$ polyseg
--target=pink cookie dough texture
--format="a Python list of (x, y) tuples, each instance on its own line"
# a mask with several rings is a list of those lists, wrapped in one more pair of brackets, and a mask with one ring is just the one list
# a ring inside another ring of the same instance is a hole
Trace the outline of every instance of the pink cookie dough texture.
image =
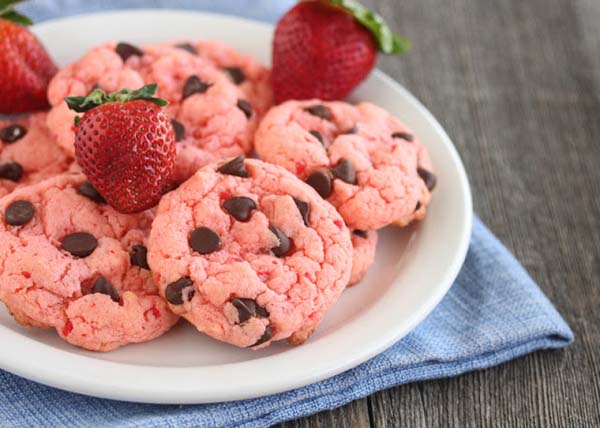
[(36, 183), (50, 177), (63, 173), (69, 169), (71, 162), (67, 156), (55, 142), (51, 136), (46, 126), (46, 113), (37, 113), (12, 121), (4, 120), (0, 121), (0, 134), (16, 127), (21, 127), (18, 132), (22, 134), (24, 129), (24, 135), (14, 141), (5, 141), (0, 138), (0, 169), (9, 164), (18, 164), (22, 169), (22, 176), (16, 181), (10, 179), (0, 178), (0, 197), (4, 196), (18, 188)]
[[(274, 341), (286, 339), (293, 344), (301, 344), (311, 335), (328, 309), (337, 299), (348, 283), (351, 269), (352, 247), (349, 232), (340, 216), (331, 205), (322, 200), (314, 190), (282, 168), (255, 160), (238, 158), (239, 164), (248, 172), (247, 177), (231, 175), (221, 163), (212, 164), (200, 170), (176, 190), (163, 197), (153, 224), (148, 246), (148, 260), (156, 282), (175, 313), (184, 317), (201, 331), (217, 339), (242, 347), (262, 348)], [(248, 215), (235, 218), (228, 207), (232, 197), (246, 197), (253, 209), (237, 211)], [(213, 237), (218, 236), (220, 243), (210, 239), (196, 240), (194, 236), (200, 228), (209, 228)], [(282, 250), (287, 237), (290, 251)], [(198, 244), (210, 247), (199, 250)]]
[[(151, 340), (162, 335), (176, 323), (177, 317), (169, 311), (152, 280), (150, 271), (132, 263), (130, 254), (135, 246), (145, 244), (153, 216), (150, 212), (133, 215), (120, 214), (108, 206), (81, 195), (76, 189), (86, 180), (81, 174), (68, 173), (16, 191), (0, 200), (0, 297), (16, 320), (23, 325), (44, 328), (54, 328), (63, 339), (76, 346), (95, 351), (109, 351), (127, 344)], [(77, 257), (66, 250), (65, 237), (78, 232), (90, 233), (98, 242), (90, 255)], [(29, 201), (35, 209), (30, 220), (23, 225), (10, 225), (10, 206), (17, 201)], [(112, 285), (116, 301), (109, 294), (95, 291), (93, 287), (102, 276)]]
[[(289, 101), (272, 108), (263, 118), (255, 136), (255, 150), (262, 160), (282, 166), (306, 181), (312, 173), (321, 171), (332, 178), (332, 191), (327, 200), (337, 208), (348, 226), (353, 229), (374, 230), (391, 224), (401, 226), (423, 218), (430, 199), (430, 191), (417, 170), (431, 171), (432, 167), (427, 151), (418, 141), (414, 133), (398, 120), (381, 108), (369, 103), (353, 105), (343, 102), (324, 102), (317, 100)], [(329, 170), (335, 168), (344, 160), (351, 165), (356, 178), (355, 182), (348, 182), (334, 176)]]
[[(248, 56), (240, 54), (220, 43), (207, 41), (193, 42), (178, 41), (154, 45), (141, 46), (144, 55), (131, 55), (124, 61), (116, 51), (116, 42), (95, 47), (79, 60), (60, 70), (50, 83), (47, 96), (53, 107), (48, 117), (48, 125), (63, 148), (73, 156), (74, 127), (73, 122), (75, 114), (67, 108), (63, 98), (87, 94), (97, 85), (104, 90), (110, 92), (125, 88), (138, 88), (145, 84), (155, 83), (159, 85), (157, 95), (168, 100), (169, 104), (166, 108), (169, 115), (183, 126), (184, 132), (178, 144), (178, 156), (175, 180), (182, 183), (200, 167), (225, 157), (247, 154), (252, 150), (254, 133), (260, 118), (272, 104), (269, 70)], [(185, 84), (191, 76), (197, 76), (206, 87), (186, 97), (183, 96)], [(229, 69), (236, 67), (238, 80), (234, 80)], [(240, 72), (243, 76), (243, 81), (239, 80)]]
[(378, 236), (377, 231), (363, 231), (357, 230), (352, 232), (351, 239), (353, 247), (352, 265), (352, 269), (349, 284), (349, 286), (355, 285), (361, 281), (369, 268), (373, 263), (375, 259)]

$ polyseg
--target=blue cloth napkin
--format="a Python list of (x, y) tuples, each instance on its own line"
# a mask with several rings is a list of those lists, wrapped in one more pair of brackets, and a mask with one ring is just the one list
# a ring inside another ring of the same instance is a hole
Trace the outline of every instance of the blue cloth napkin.
[[(381, 354), (355, 368), (327, 380), (289, 392), (256, 399), (235, 402), (193, 406), (147, 405), (99, 399), (66, 392), (32, 382), (0, 370), (0, 427), (55, 427), (60, 426), (100, 428), (107, 427), (265, 427), (279, 422), (336, 407), (386, 388), (405, 383), (428, 379), (453, 376), (469, 371), (489, 367), (540, 349), (562, 348), (572, 342), (573, 334), (565, 322), (519, 263), (476, 217), (469, 249), (465, 263), (454, 285), (435, 311), (410, 334)], [(264, 20), (273, 20), (289, 7), (293, 0), (152, 1), (144, 0), (86, 2), (82, 0), (36, 0), (23, 5), (20, 9), (38, 21), (62, 15), (122, 7), (184, 7), (238, 14)]]

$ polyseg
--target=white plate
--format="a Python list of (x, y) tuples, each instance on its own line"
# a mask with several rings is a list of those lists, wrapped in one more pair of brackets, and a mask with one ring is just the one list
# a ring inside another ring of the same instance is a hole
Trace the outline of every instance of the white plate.
[[(128, 346), (107, 354), (90, 353), (70, 346), (60, 340), (54, 332), (26, 329), (17, 325), (4, 309), (0, 309), (0, 367), (23, 377), (56, 387), (89, 395), (132, 401), (159, 403), (203, 403), (251, 398), (293, 389), (334, 375), (357, 365), (384, 350), (405, 335), (430, 313), (451, 286), (465, 258), (470, 235), (472, 210), (468, 180), (458, 155), (448, 136), (434, 118), (409, 92), (383, 73), (377, 71), (353, 94), (352, 99), (372, 101), (386, 108), (410, 125), (430, 151), (439, 183), (424, 222), (406, 229), (387, 229), (382, 233), (376, 263), (361, 284), (346, 291), (310, 340), (299, 348), (277, 343), (262, 351), (239, 349), (216, 341), (198, 333), (183, 322), (162, 338), (149, 343)], [(210, 38), (220, 40), (269, 63), (272, 26), (232, 17), (192, 12), (139, 10), (98, 14), (58, 20), (37, 25), (34, 29), (60, 65), (75, 60), (91, 47), (109, 40), (123, 40), (135, 43), (159, 42), (177, 38)]]

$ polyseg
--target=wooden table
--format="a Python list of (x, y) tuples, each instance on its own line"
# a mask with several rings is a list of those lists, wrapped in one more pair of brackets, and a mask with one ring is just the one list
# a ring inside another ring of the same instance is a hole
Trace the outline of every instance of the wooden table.
[(452, 378), (400, 386), (354, 402), (341, 408), (281, 425), (285, 427), (428, 427), (447, 426), (468, 427), (525, 426), (548, 427), (600, 427), (600, 0), (362, 0), (385, 16), (392, 26), (411, 38), (415, 49), (407, 56), (382, 59), (379, 66), (420, 98), (445, 127), (460, 152), (471, 181), (476, 212), (521, 261), (577, 334), (575, 343), (567, 350), (539, 352), (491, 369)]

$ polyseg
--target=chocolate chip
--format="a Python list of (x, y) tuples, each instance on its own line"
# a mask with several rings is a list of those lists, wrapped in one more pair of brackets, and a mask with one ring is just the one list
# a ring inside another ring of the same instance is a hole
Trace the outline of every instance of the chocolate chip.
[(331, 113), (329, 109), (324, 105), (314, 105), (304, 109), (304, 110), (313, 115), (329, 121), (331, 120)]
[(185, 136), (185, 128), (183, 124), (175, 119), (172, 118), (171, 121), (172, 126), (174, 130), (175, 136), (175, 141), (178, 142), (182, 140)]
[[(193, 281), (188, 277), (183, 277), (178, 280), (168, 285), (165, 290), (165, 296), (168, 302), (174, 305), (180, 305), (184, 303), (183, 298), (183, 290), (189, 287), (193, 287)], [(195, 290), (191, 290), (187, 296), (188, 301), (192, 299), (193, 295), (195, 294)]]
[(353, 166), (351, 162), (346, 159), (341, 159), (335, 167), (331, 169), (332, 174), (337, 178), (341, 179), (341, 180), (350, 184), (356, 184), (356, 174)]
[(245, 166), (244, 160), (244, 156), (239, 156), (220, 166), (217, 171), (223, 174), (231, 175), (240, 177), (245, 178), (249, 177), (249, 174)]
[(421, 167), (418, 167), (417, 170), (418, 174), (424, 182), (429, 191), (432, 191), (435, 187), (437, 183), (437, 179), (435, 175), (431, 172)]
[(201, 227), (194, 230), (190, 235), (189, 240), (189, 244), (192, 249), (201, 254), (209, 254), (219, 249), (221, 244), (219, 235), (211, 229), (207, 227)]
[(17, 182), (22, 178), (23, 174), (23, 168), (19, 163), (15, 162), (8, 162), (0, 164), (0, 178), (9, 180)]
[(271, 248), (271, 249), (275, 256), (279, 257), (283, 257), (290, 251), (291, 247), (291, 243), (289, 238), (280, 230), (270, 224), (269, 228), (272, 232), (279, 240), (279, 245), (275, 247)]
[(300, 213), (304, 223), (306, 226), (310, 226), (309, 225), (310, 205), (306, 202), (302, 200), (295, 198), (293, 198), (294, 201)]
[(252, 117), (253, 111), (251, 104), (247, 101), (240, 98), (237, 102), (237, 106), (245, 115), (249, 120)]
[(86, 257), (93, 253), (98, 244), (97, 239), (91, 234), (83, 232), (76, 232), (64, 237), (61, 244), (61, 248), (76, 257)]
[(368, 235), (367, 231), (356, 229), (354, 231), (353, 229), (353, 234), (362, 238), (365, 239), (369, 236)]
[(327, 171), (316, 171), (307, 178), (306, 183), (313, 187), (322, 198), (326, 199), (331, 195), (332, 191), (332, 179), (330, 175)]
[(179, 43), (181, 44), (176, 44), (175, 47), (186, 51), (190, 53), (195, 55), (198, 53), (195, 47), (189, 43)]
[(31, 202), (23, 200), (17, 200), (8, 206), (5, 211), (5, 220), (7, 224), (15, 226), (19, 226), (23, 225), (27, 223), (33, 218), (35, 211), (34, 205)]
[(143, 269), (150, 270), (147, 260), (147, 248), (142, 245), (133, 245), (130, 255), (130, 262), (132, 266), (137, 266)]
[(262, 344), (266, 342), (272, 338), (272, 329), (270, 325), (267, 325), (263, 334), (257, 341), (252, 345), (249, 347), (254, 347)]
[(182, 95), (182, 98), (185, 99), (195, 94), (201, 94), (206, 92), (212, 85), (211, 83), (207, 83), (203, 81), (196, 75), (191, 75), (193, 76), (188, 77), (184, 84)]
[(324, 144), (324, 140), (322, 135), (319, 131), (313, 130), (309, 131), (309, 133), (315, 137), (321, 144)]
[(353, 126), (342, 133), (343, 134), (354, 134), (358, 132), (358, 127), (355, 123)]
[(17, 124), (15, 124), (0, 129), (0, 140), (5, 143), (9, 144), (17, 141), (24, 137), (27, 133), (27, 129), (22, 126)]
[(396, 138), (403, 139), (408, 142), (413, 142), (414, 140), (414, 136), (411, 134), (404, 132), (396, 132), (392, 134), (392, 138)]
[(102, 195), (95, 189), (89, 181), (87, 181), (78, 186), (77, 191), (79, 194), (88, 198), (95, 202), (104, 204), (106, 201)]
[(91, 291), (94, 295), (96, 293), (108, 295), (113, 301), (118, 303), (120, 299), (118, 293), (113, 286), (107, 279), (103, 277), (99, 277), (95, 281)]
[(235, 298), (231, 300), (232, 305), (238, 310), (238, 323), (242, 323), (248, 320), (253, 317), (260, 318), (267, 318), (269, 315), (268, 311), (264, 308), (258, 305), (255, 300), (246, 298)]
[(124, 62), (132, 56), (143, 56), (143, 51), (136, 46), (132, 45), (128, 43), (121, 42), (117, 44), (115, 51), (121, 58)]
[(244, 71), (239, 67), (234, 67), (236, 66), (232, 67), (225, 67), (224, 69), (229, 75), (229, 76), (233, 82), (237, 85), (238, 85), (244, 82), (246, 78)]
[(257, 206), (254, 200), (250, 198), (242, 196), (238, 196), (227, 199), (223, 204), (223, 208), (238, 221), (245, 222), (249, 220), (252, 210), (257, 209)]
[(415, 208), (415, 211), (418, 211), (421, 207), (421, 203), (422, 202), (418, 201)]

